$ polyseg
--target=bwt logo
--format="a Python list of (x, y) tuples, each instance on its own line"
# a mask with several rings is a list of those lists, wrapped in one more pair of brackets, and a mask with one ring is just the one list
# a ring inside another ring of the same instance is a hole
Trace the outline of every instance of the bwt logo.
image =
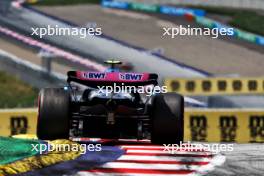
[(203, 116), (191, 116), (190, 119), (191, 137), (194, 142), (195, 141), (206, 141), (207, 135), (207, 121), (206, 117), (202, 115)]
[(142, 80), (143, 74), (139, 74), (129, 73), (122, 74), (124, 73), (120, 74), (119, 75), (120, 79), (123, 80)]
[(220, 126), (221, 136), (221, 141), (224, 142), (234, 142), (236, 138), (237, 122), (237, 118), (234, 116), (220, 116), (219, 122)]
[(23, 116), (19, 116), (17, 117), (11, 117), (10, 120), (11, 135), (21, 134), (25, 134), (27, 133), (28, 125), (28, 121), (27, 117)]
[(262, 142), (264, 139), (264, 116), (260, 116), (256, 115), (254, 116), (250, 116), (249, 122), (250, 134), (251, 139), (250, 142), (258, 142), (258, 140), (257, 140), (259, 137)]
[(105, 73), (98, 73), (94, 72), (90, 72), (88, 73), (83, 73), (83, 77), (90, 79), (104, 79), (106, 75)]

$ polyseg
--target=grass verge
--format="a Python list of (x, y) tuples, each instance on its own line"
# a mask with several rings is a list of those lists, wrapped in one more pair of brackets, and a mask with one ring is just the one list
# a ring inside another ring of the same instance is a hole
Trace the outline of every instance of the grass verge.
[(189, 7), (202, 9), (206, 11), (206, 12), (210, 14), (214, 14), (226, 16), (230, 16), (232, 19), (227, 23), (230, 25), (247, 31), (250, 32), (261, 35), (264, 35), (264, 15), (254, 11), (241, 9), (234, 9), (223, 7), (214, 7), (196, 6), (187, 6)]
[(36, 98), (38, 94), (38, 90), (34, 88), (33, 88), (20, 80), (14, 77), (3, 72), (0, 72), (0, 108), (6, 108), (25, 107), (32, 107), (37, 104), (36, 103)]

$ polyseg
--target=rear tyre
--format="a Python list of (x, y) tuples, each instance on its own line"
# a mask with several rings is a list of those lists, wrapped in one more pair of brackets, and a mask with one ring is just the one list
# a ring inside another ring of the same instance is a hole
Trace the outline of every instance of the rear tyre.
[(166, 94), (159, 94), (154, 97), (153, 101), (152, 118), (152, 122), (151, 141), (152, 143), (161, 144), (179, 144), (182, 140), (183, 142), (184, 134), (184, 100), (183, 96), (180, 95), (175, 93), (168, 93)]
[(47, 88), (41, 90), (39, 96), (39, 110), (37, 128), (37, 135), (39, 139), (47, 140), (60, 139), (65, 139), (69, 138), (70, 120), (70, 109), (69, 111), (70, 103), (70, 93), (62, 89), (54, 88)]

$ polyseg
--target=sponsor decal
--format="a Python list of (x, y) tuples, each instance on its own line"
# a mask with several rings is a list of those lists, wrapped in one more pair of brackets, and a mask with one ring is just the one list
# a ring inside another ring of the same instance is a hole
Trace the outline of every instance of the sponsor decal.
[(191, 91), (189, 92), (193, 92), (194, 91), (196, 87), (196, 83), (193, 81), (187, 81), (185, 87), (186, 85), (186, 90)]
[(236, 137), (237, 135), (236, 136), (237, 124), (237, 118), (234, 116), (221, 116), (219, 120), (220, 125), (221, 139), (222, 142), (235, 142)]
[(220, 77), (216, 78), (206, 78), (188, 79), (190, 78), (183, 79), (185, 78), (167, 79), (165, 81), (165, 85), (168, 86), (169, 91), (171, 91), (179, 93), (185, 95), (225, 95), (240, 94), (263, 94), (264, 88), (264, 78), (262, 77), (253, 77), (237, 78)]
[(25, 134), (27, 133), (28, 125), (28, 121), (27, 117), (23, 116), (14, 116), (10, 118), (10, 123), (11, 135), (21, 134)]
[(95, 72), (85, 72), (87, 73), (83, 73), (83, 77), (87, 79), (104, 79), (106, 77), (106, 73), (102, 73), (98, 72), (99, 73)]
[(190, 120), (191, 136), (191, 140), (194, 141), (206, 141), (207, 137), (207, 120), (205, 116), (201, 115), (202, 116), (196, 115), (198, 116), (194, 115), (196, 116), (190, 116)]
[(217, 83), (218, 90), (221, 91), (226, 91), (227, 87), (227, 82), (224, 80), (219, 80)]
[(120, 79), (123, 80), (142, 80), (143, 76), (143, 74), (129, 73), (120, 73), (119, 76)]
[(253, 115), (255, 116), (250, 116), (249, 120), (250, 136), (250, 142), (254, 142), (263, 141), (264, 139), (264, 116), (263, 116)]
[(117, 8), (120, 9), (128, 9), (129, 7), (129, 3), (127, 2), (115, 1), (109, 0), (111, 1), (107, 0), (103, 0), (101, 3), (103, 7)]

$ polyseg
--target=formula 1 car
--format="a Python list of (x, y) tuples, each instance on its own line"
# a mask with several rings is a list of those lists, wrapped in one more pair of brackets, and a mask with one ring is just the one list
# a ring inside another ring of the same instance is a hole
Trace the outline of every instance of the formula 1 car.
[[(64, 139), (72, 137), (87, 137), (91, 138), (124, 139), (132, 138), (137, 139), (151, 139), (151, 142), (157, 144), (174, 144), (183, 141), (184, 131), (184, 100), (181, 95), (174, 93), (169, 93), (151, 94), (151, 96), (147, 96), (136, 91), (128, 92), (106, 92), (106, 86), (112, 87), (117, 85), (122, 86), (131, 86), (136, 89), (140, 86), (158, 85), (158, 75), (151, 73), (132, 73), (122, 72), (115, 66), (122, 63), (118, 61), (107, 61), (106, 63), (112, 66), (104, 72), (70, 71), (67, 73), (68, 77), (67, 81), (68, 85), (62, 88), (46, 88), (41, 90), (39, 96), (39, 108), (37, 130), (37, 135), (39, 139), (48, 140), (63, 138)], [(84, 88), (82, 89), (74, 86), (75, 83), (81, 84)]]

